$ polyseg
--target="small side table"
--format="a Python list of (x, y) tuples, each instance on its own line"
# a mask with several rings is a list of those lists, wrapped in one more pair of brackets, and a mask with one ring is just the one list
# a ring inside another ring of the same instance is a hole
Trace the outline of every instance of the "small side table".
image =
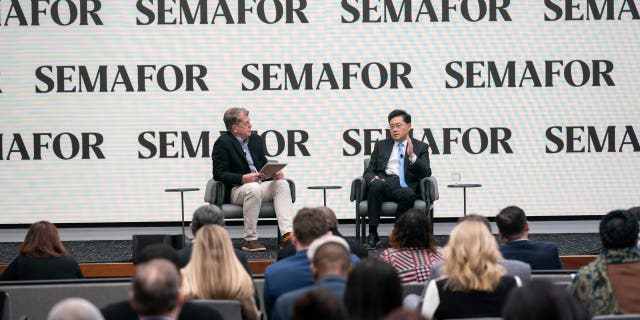
[(307, 189), (316, 190), (323, 190), (324, 207), (326, 207), (326, 190), (329, 189), (340, 189), (343, 187), (339, 186), (308, 186)]
[(197, 188), (173, 188), (171, 189), (166, 189), (163, 191), (168, 192), (180, 192), (181, 196), (181, 206), (182, 212), (181, 218), (183, 245), (186, 241), (185, 227), (184, 208), (184, 192), (198, 191), (201, 189)]
[(464, 215), (465, 217), (467, 213), (466, 212), (466, 189), (469, 188), (478, 188), (483, 186), (480, 184), (453, 184), (451, 185), (447, 185), (448, 188), (462, 188), (463, 190), (464, 213)]

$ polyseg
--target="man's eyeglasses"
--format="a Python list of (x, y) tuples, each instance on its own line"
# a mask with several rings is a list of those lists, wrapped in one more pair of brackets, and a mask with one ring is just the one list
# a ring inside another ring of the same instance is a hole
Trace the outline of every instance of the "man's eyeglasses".
[(398, 129), (403, 127), (407, 125), (408, 124), (402, 123), (399, 123), (395, 124), (390, 124), (389, 127), (391, 129), (398, 128)]

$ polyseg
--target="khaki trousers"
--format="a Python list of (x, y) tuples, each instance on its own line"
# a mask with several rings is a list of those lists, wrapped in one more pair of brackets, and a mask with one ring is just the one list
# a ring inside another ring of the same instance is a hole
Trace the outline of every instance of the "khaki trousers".
[(232, 188), (230, 197), (231, 203), (242, 205), (243, 209), (245, 236), (246, 241), (258, 240), (257, 224), (262, 201), (268, 202), (273, 201), (279, 228), (282, 235), (292, 231), (292, 222), (294, 213), (289, 185), (285, 179), (248, 183)]

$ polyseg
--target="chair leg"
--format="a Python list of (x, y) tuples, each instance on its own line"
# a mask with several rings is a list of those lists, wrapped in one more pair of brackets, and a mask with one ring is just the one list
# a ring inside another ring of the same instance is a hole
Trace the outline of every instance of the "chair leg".
[(281, 238), (281, 232), (279, 228), (279, 225), (276, 225), (277, 232), (276, 241), (276, 250), (280, 250), (279, 249)]
[(361, 243), (366, 243), (367, 237), (366, 229), (367, 223), (367, 218), (365, 217), (361, 217), (361, 226), (360, 224), (361, 230)]

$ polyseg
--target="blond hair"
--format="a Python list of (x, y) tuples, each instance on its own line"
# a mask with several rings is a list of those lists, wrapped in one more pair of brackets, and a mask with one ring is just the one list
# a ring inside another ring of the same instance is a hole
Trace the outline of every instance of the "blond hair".
[(181, 271), (183, 278), (183, 293), (186, 299), (224, 299), (237, 300), (241, 303), (243, 319), (259, 319), (259, 314), (254, 297), (254, 288), (252, 280), (236, 256), (228, 233), (223, 227), (216, 225), (208, 225), (203, 227), (197, 232), (190, 261)]
[(488, 229), (482, 222), (469, 220), (459, 223), (452, 231), (447, 245), (444, 249), (445, 263), (445, 273), (448, 278), (445, 284), (445, 287), (455, 291), (493, 291), (499, 283), (501, 277), (505, 274), (505, 269), (498, 263), (502, 258), (495, 239)]

